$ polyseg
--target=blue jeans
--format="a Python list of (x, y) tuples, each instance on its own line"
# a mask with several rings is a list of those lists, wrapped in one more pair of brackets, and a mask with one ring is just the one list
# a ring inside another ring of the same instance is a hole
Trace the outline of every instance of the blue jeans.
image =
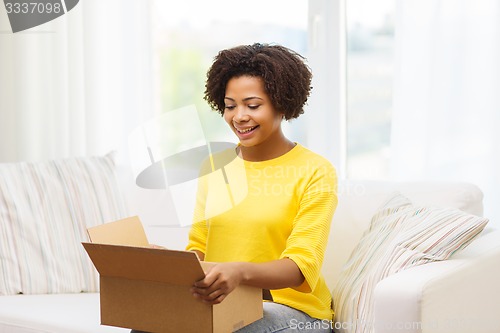
[(264, 309), (263, 318), (248, 325), (237, 331), (237, 333), (274, 333), (278, 332), (283, 333), (296, 333), (300, 332), (309, 333), (331, 333), (332, 331), (330, 321), (313, 318), (301, 311), (281, 304), (270, 302), (263, 302)]
[[(297, 333), (301, 332), (306, 333), (331, 333), (332, 331), (330, 321), (313, 318), (303, 312), (281, 304), (270, 302), (263, 302), (263, 318), (248, 325), (235, 332), (240, 333)], [(132, 330), (131, 333), (146, 333), (136, 330)]]

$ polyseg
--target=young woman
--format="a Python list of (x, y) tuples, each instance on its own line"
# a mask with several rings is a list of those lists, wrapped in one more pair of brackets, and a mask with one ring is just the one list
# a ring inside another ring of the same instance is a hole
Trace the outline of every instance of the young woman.
[(312, 75), (302, 56), (289, 49), (279, 45), (256, 44), (223, 50), (216, 57), (207, 74), (205, 99), (212, 108), (220, 113), (239, 140), (235, 153), (245, 170), (246, 178), (246, 190), (244, 198), (219, 214), (205, 214), (212, 208), (206, 199), (211, 186), (199, 186), (195, 221), (190, 231), (187, 250), (195, 251), (202, 260), (220, 263), (209, 270), (204, 279), (196, 282), (192, 289), (193, 296), (204, 302), (215, 304), (222, 302), (238, 285), (243, 284), (270, 290), (272, 301), (264, 301), (264, 318), (243, 328), (239, 332), (298, 332), (305, 328), (307, 332), (331, 332), (332, 308), (330, 292), (320, 272), (332, 217), (337, 204), (335, 170), (327, 160), (285, 137), (281, 127), (283, 121), (299, 117), (310, 93)]

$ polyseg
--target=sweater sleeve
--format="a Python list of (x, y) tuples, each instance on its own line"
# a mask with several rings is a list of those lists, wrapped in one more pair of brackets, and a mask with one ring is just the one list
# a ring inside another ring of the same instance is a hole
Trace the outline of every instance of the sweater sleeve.
[(311, 292), (315, 287), (319, 278), (328, 239), (332, 217), (337, 205), (337, 179), (335, 169), (329, 163), (319, 167), (313, 172), (305, 189), (302, 195), (299, 199), (299, 206), (298, 211), (292, 225), (292, 231), (287, 241), (285, 250), (281, 253), (281, 258), (288, 258), (294, 261), (297, 265), (305, 278), (303, 284), (295, 288), (297, 291), (306, 292)]

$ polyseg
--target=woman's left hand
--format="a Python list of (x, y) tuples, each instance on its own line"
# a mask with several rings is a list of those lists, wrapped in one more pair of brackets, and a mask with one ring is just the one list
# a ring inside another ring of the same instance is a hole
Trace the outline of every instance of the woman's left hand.
[(207, 271), (204, 279), (197, 281), (191, 289), (193, 296), (209, 304), (217, 304), (222, 302), (227, 296), (230, 293), (240, 284), (243, 278), (243, 273), (240, 264), (236, 262), (230, 262), (226, 263), (221, 263), (212, 267)]

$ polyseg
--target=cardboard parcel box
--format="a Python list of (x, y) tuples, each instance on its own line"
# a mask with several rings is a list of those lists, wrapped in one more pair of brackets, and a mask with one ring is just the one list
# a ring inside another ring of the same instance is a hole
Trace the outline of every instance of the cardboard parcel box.
[(208, 305), (193, 297), (190, 290), (194, 282), (204, 277), (204, 270), (216, 263), (200, 262), (195, 252), (169, 250), (150, 247), (139, 217), (133, 217), (101, 225), (88, 229), (91, 243), (82, 243), (100, 275), (100, 298), (101, 324), (158, 333), (169, 332), (194, 332), (198, 333), (231, 332), (262, 318), (262, 289), (246, 286), (238, 286), (222, 303), (215, 305)]

